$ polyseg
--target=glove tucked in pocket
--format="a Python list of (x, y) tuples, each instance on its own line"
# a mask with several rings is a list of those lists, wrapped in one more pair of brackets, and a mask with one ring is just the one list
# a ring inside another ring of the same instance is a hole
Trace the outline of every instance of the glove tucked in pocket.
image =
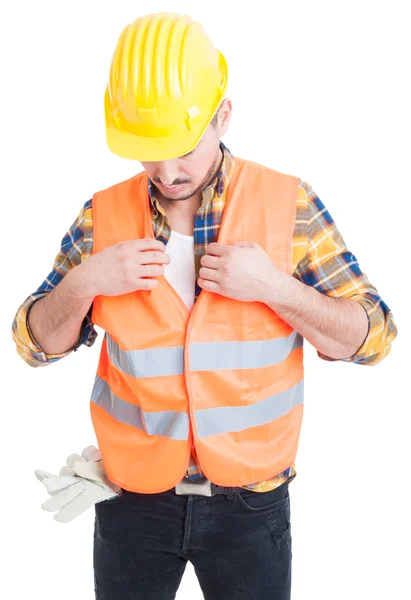
[(106, 474), (100, 450), (94, 446), (87, 446), (80, 455), (76, 453), (69, 456), (65, 464), (61, 469), (58, 475), (40, 470), (35, 471), (36, 478), (42, 482), (51, 497), (40, 506), (45, 510), (52, 512), (58, 511), (54, 517), (55, 520), (62, 522), (69, 522), (95, 504), (101, 501), (116, 497), (123, 492), (122, 488), (109, 481)]

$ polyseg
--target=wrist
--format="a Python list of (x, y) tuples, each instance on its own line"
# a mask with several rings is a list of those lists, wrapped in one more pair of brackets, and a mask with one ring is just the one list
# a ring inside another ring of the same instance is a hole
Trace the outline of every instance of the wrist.
[(286, 308), (288, 305), (290, 297), (296, 293), (296, 288), (299, 282), (291, 275), (276, 268), (269, 280), (269, 283), (265, 292), (264, 297), (261, 301), (271, 308), (273, 309), (278, 308)]
[(77, 299), (92, 302), (98, 293), (93, 283), (93, 279), (91, 276), (90, 269), (89, 258), (88, 260), (80, 264), (70, 271), (65, 278), (67, 283), (70, 287), (71, 294)]

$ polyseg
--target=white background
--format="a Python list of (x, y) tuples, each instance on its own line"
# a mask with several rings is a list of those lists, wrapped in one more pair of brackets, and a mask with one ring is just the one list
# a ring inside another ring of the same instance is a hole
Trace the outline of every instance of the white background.
[[(34, 476), (35, 468), (58, 472), (68, 455), (96, 442), (89, 414), (89, 399), (103, 334), (90, 349), (85, 347), (47, 368), (31, 369), (17, 355), (11, 339), (11, 323), (19, 306), (50, 272), (62, 237), (92, 193), (141, 171), (142, 165), (113, 156), (105, 144), (103, 98), (112, 53), (122, 28), (139, 16), (161, 10), (185, 13), (201, 21), (214, 43), (226, 56), (230, 71), (229, 96), (233, 102), (232, 122), (224, 141), (233, 153), (296, 176), (310, 183), (335, 220), (350, 250), (393, 312), (399, 331), (390, 355), (375, 368), (320, 360), (313, 347), (305, 343), (305, 416), (297, 461), (298, 476), (290, 486), (293, 540), (293, 600), (411, 598), (409, 497), (410, 443), (409, 337), (410, 333), (408, 244), (410, 213), (410, 38), (405, 1), (325, 1), (263, 2), (104, 1), (38, 2), (2, 3), (0, 19), (1, 91), (2, 303), (1, 319), (2, 347), (2, 530), (3, 568), (1, 597), (93, 600), (92, 544), (93, 510), (69, 524), (60, 524), (39, 507), (49, 496)], [(203, 598), (189, 563), (177, 596), (178, 600)]]

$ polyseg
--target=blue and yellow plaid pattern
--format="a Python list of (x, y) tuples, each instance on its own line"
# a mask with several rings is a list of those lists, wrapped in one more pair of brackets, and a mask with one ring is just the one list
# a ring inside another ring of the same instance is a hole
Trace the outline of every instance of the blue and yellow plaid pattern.
[[(376, 365), (390, 352), (391, 344), (398, 331), (391, 311), (362, 271), (354, 254), (349, 251), (329, 212), (307, 182), (300, 181), (298, 189), (296, 223), (292, 242), (293, 276), (305, 284), (312, 286), (320, 292), (331, 296), (351, 298), (362, 305), (369, 319), (369, 331), (364, 343), (353, 356), (338, 360), (366, 365)], [(36, 291), (27, 297), (16, 313), (12, 325), (12, 335), (18, 353), (25, 362), (33, 367), (44, 366), (61, 359), (82, 345), (91, 346), (98, 336), (91, 321), (91, 306), (83, 322), (78, 340), (74, 347), (61, 354), (45, 354), (35, 341), (29, 329), (27, 318), (28, 312), (34, 302), (52, 291), (69, 271), (91, 256), (93, 233), (92, 200), (88, 200), (83, 206), (78, 216), (62, 239), (60, 249), (55, 258), (53, 269)], [(216, 241), (224, 208), (225, 192), (235, 165), (235, 159), (225, 145), (221, 142), (223, 158), (219, 172), (213, 182), (203, 191), (202, 203), (196, 214), (194, 226), (194, 237), (196, 272), (200, 270), (200, 259), (210, 242)], [(149, 179), (148, 192), (151, 204), (154, 235), (166, 244), (170, 235), (167, 217), (156, 196), (156, 188)], [(268, 491), (295, 477), (296, 472), (294, 463), (281, 473), (266, 481), (251, 484), (243, 487), (259, 492)], [(203, 476), (194, 448), (186, 476), (189, 481)], [(326, 356), (316, 351), (321, 359), (330, 361), (337, 360)], [(196, 299), (202, 290), (196, 285)]]

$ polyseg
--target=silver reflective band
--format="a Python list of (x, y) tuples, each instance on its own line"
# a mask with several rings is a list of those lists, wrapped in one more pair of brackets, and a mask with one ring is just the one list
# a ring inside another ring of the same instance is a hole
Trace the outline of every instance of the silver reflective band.
[(200, 439), (205, 437), (222, 433), (236, 432), (269, 423), (285, 415), (298, 405), (303, 403), (304, 393), (304, 380), (301, 381), (289, 389), (248, 406), (222, 407), (198, 410), (194, 412), (195, 421)]
[(156, 435), (178, 440), (187, 440), (189, 435), (189, 415), (186, 413), (171, 411), (143, 412), (140, 407), (131, 404), (114, 395), (111, 389), (107, 383), (97, 375), (95, 381), (91, 397), (92, 401), (107, 411), (112, 417), (118, 421), (132, 426), (144, 431), (149, 435)]
[[(190, 345), (190, 371), (214, 371), (226, 369), (249, 369), (273, 366), (285, 360), (292, 351), (303, 346), (303, 337), (295, 330), (289, 337), (258, 341), (234, 342), (210, 342), (194, 343)], [(184, 346), (166, 347), (142, 350), (121, 350), (117, 343), (106, 333), (105, 337), (109, 359), (114, 366), (121, 371), (136, 378), (168, 376), (169, 375), (179, 375), (184, 373)]]
[(257, 341), (231, 342), (212, 342), (194, 343), (190, 345), (190, 367), (191, 371), (202, 371), (209, 370), (213, 371), (225, 369), (250, 369), (271, 366), (275, 365), (285, 360), (292, 351), (303, 346), (303, 338), (297, 331), (293, 331), (288, 337)]
[(184, 346), (158, 348), (142, 350), (121, 350), (116, 342), (106, 333), (105, 336), (108, 356), (113, 365), (122, 372), (137, 378), (166, 376), (183, 374), (184, 370)]

